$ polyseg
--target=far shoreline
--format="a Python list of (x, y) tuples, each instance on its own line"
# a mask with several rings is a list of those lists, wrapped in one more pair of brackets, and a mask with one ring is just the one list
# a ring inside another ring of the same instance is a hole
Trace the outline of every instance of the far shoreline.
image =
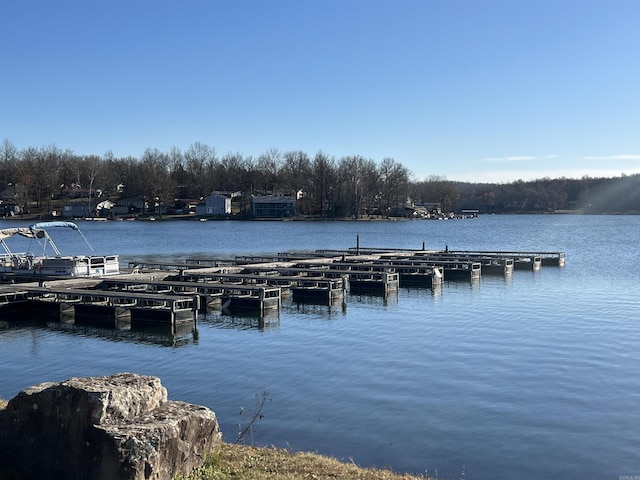
[[(25, 221), (29, 222), (50, 221), (81, 221), (85, 222), (138, 221), (142, 222), (169, 221), (198, 221), (202, 222), (239, 221), (270, 222), (370, 222), (389, 221), (393, 222), (402, 221), (432, 221), (455, 220), (471, 220), (478, 217), (461, 216), (457, 215), (428, 218), (393, 217), (371, 216), (357, 218), (341, 217), (306, 217), (302, 216), (278, 218), (270, 218), (203, 216), (197, 216), (193, 214), (171, 215), (164, 214), (160, 215), (148, 214), (131, 217), (72, 217), (68, 218), (50, 215), (32, 214), (24, 214), (22, 215), (6, 216), (2, 220), (11, 221)], [(640, 215), (640, 211), (620, 212), (586, 212), (582, 210), (559, 210), (551, 212), (512, 212), (490, 213), (480, 213), (476, 216), (508, 216), (539, 215), (543, 216), (556, 215), (599, 215), (603, 216)]]

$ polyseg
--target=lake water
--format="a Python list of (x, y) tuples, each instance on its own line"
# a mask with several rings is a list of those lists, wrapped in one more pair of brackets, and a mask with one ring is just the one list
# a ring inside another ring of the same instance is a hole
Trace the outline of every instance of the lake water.
[[(263, 418), (253, 425), (253, 443), (323, 453), (364, 466), (390, 467), (397, 471), (459, 478), (464, 468), (467, 479), (613, 479), (640, 474), (640, 216), (488, 216), (458, 221), (242, 222), (79, 222), (82, 230), (98, 253), (119, 253), (124, 263), (136, 259), (173, 259), (199, 255), (220, 256), (355, 246), (358, 234), (362, 246), (440, 249), (532, 250), (566, 251), (566, 267), (545, 267), (539, 272), (517, 271), (510, 277), (484, 277), (478, 282), (446, 282), (441, 289), (402, 289), (392, 298), (348, 296), (345, 308), (284, 305), (277, 320), (259, 329), (251, 319), (213, 314), (200, 318), (196, 337), (188, 331), (173, 344), (168, 337), (59, 326), (23, 326), (0, 330), (0, 397), (10, 399), (22, 389), (44, 381), (62, 381), (70, 377), (105, 375), (126, 371), (158, 376), (168, 389), (170, 398), (208, 406), (217, 413), (225, 440), (235, 441), (240, 426), (246, 425), (256, 408), (256, 398), (268, 391)], [(0, 228), (23, 225), (5, 221)]]

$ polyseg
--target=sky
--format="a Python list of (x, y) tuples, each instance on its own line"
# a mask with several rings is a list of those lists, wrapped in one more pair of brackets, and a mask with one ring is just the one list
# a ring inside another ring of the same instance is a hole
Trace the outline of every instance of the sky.
[(2, 0), (0, 8), (0, 137), (18, 148), (54, 146), (81, 155), (113, 153), (116, 157), (140, 157), (147, 148), (168, 152), (174, 147), (184, 151), (197, 142), (212, 146), (219, 158), (231, 152), (256, 157), (274, 147), (280, 151), (301, 150), (312, 158), (320, 151), (337, 159), (357, 154), (379, 163), (388, 157), (410, 169), (415, 181), (437, 176), (456, 181), (499, 183), (544, 178), (612, 177), (640, 173), (640, 0), (56, 0)]

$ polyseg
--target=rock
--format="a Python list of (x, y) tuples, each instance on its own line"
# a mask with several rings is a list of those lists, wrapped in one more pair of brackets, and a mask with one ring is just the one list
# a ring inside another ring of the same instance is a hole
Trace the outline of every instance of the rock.
[(167, 391), (158, 378), (128, 373), (121, 373), (107, 377), (75, 378), (59, 383), (45, 383), (25, 389), (10, 401), (5, 410), (0, 411), (0, 466), (13, 470), (27, 478), (50, 479), (160, 480), (171, 479), (177, 474), (186, 474), (202, 464), (203, 458), (222, 440), (215, 413), (205, 407), (167, 400)]

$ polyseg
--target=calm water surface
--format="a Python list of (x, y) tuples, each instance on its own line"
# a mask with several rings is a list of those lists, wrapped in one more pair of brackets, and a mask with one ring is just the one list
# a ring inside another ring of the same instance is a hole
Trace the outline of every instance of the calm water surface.
[[(263, 418), (253, 426), (253, 442), (319, 452), (367, 466), (390, 467), (396, 470), (458, 479), (464, 467), (467, 479), (540, 478), (618, 479), (622, 475), (640, 476), (640, 268), (640, 217), (628, 216), (487, 216), (460, 221), (333, 222), (79, 222), (97, 253), (120, 253), (122, 260), (182, 258), (197, 255), (221, 256), (354, 246), (359, 234), (361, 246), (427, 248), (566, 251), (568, 264), (563, 268), (544, 267), (539, 273), (518, 271), (510, 277), (483, 277), (478, 283), (448, 282), (440, 289), (402, 289), (392, 298), (348, 296), (346, 308), (285, 305), (276, 320), (262, 330), (250, 319), (213, 314), (200, 318), (197, 337), (188, 332), (173, 344), (170, 337), (59, 326), (16, 327), (0, 330), (0, 397), (11, 398), (22, 389), (39, 382), (128, 371), (160, 376), (171, 398), (209, 406), (217, 413), (225, 439), (232, 442), (255, 408), (256, 396), (269, 392)], [(0, 222), (0, 228), (22, 225), (18, 222)]]

